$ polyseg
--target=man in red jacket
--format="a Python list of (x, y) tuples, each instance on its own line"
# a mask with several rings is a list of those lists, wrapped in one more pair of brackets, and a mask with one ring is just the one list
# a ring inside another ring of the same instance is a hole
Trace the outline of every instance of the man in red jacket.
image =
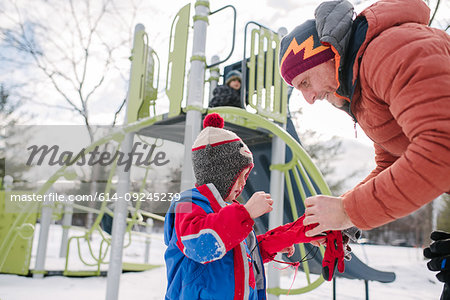
[(307, 102), (313, 104), (316, 100), (325, 99), (333, 105), (347, 112), (374, 142), (377, 167), (357, 186), (340, 197), (316, 196), (307, 199), (305, 224), (320, 223), (309, 234), (313, 235), (329, 229), (344, 229), (354, 225), (362, 229), (369, 229), (380, 226), (411, 213), (450, 189), (450, 38), (444, 31), (431, 28), (426, 25), (429, 19), (429, 9), (422, 0), (395, 0), (391, 1), (380, 1), (365, 10), (353, 21), (353, 6), (348, 1), (332, 1), (322, 3), (316, 10), (316, 18), (297, 27), (281, 41), (280, 72), (286, 82), (302, 92)]
[(377, 227), (410, 214), (450, 189), (450, 37), (445, 31), (427, 27), (431, 11), (422, 0), (401, 0), (379, 1), (366, 9), (354, 19), (353, 6), (346, 0), (324, 2), (315, 10), (315, 19), (304, 22), (283, 38), (280, 48), (280, 72), (286, 83), (301, 91), (309, 104), (324, 99), (348, 113), (374, 143), (376, 167), (361, 183), (340, 197), (335, 197), (319, 195), (306, 199), (305, 225), (320, 223), (306, 234), (312, 236), (327, 230), (340, 230), (354, 226), (366, 230)]

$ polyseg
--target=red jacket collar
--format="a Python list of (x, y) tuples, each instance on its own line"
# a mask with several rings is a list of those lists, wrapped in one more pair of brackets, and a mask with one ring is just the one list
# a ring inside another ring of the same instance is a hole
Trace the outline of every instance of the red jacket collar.
[(197, 186), (197, 190), (204, 196), (208, 199), (214, 212), (218, 212), (221, 208), (226, 206), (227, 204), (221, 197), (219, 192), (212, 183), (208, 183), (210, 184), (206, 184), (199, 186)]

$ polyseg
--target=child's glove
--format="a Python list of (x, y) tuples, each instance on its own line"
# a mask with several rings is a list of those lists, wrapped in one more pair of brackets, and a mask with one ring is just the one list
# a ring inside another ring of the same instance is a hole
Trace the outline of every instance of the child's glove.
[(345, 254), (344, 250), (342, 232), (340, 231), (328, 231), (326, 239), (326, 248), (324, 256), (322, 263), (322, 274), (325, 280), (330, 281), (333, 279), (334, 274), (336, 266), (339, 272), (343, 273), (345, 269), (344, 260)]
[(430, 246), (424, 249), (424, 257), (431, 259), (427, 264), (429, 270), (434, 271), (439, 271), (436, 276), (438, 280), (447, 284), (450, 285), (450, 234), (442, 231), (433, 231), (430, 237), (434, 242), (430, 244)]
[(306, 226), (303, 225), (303, 219), (306, 217), (303, 214), (300, 218), (295, 221), (276, 228), (269, 231), (262, 235), (258, 235), (258, 240), (261, 244), (262, 249), (273, 256), (278, 252), (287, 247), (300, 243), (305, 243), (321, 239), (325, 236), (320, 235), (318, 236), (308, 237), (305, 233), (310, 230), (317, 226), (319, 224), (314, 224)]

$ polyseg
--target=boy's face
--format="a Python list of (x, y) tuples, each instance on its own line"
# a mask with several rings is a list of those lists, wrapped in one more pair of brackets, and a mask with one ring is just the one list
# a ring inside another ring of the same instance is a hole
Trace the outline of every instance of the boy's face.
[(229, 82), (229, 86), (232, 88), (236, 90), (239, 90), (241, 86), (241, 82), (237, 79), (234, 79), (236, 80), (231, 80), (233, 81)]
[(228, 196), (225, 200), (227, 202), (231, 202), (237, 198), (241, 193), (246, 183), (246, 180), (247, 176), (251, 169), (251, 167), (247, 167), (247, 168), (243, 170), (234, 184)]

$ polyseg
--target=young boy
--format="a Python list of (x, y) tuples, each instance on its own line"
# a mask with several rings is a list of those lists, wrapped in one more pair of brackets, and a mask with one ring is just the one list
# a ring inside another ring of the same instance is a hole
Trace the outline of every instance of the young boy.
[(213, 92), (213, 96), (210, 102), (209, 107), (225, 106), (229, 106), (242, 107), (240, 98), (241, 78), (242, 76), (240, 72), (236, 70), (234, 70), (227, 73), (225, 77), (225, 85), (220, 85), (215, 88)]
[(168, 282), (165, 299), (266, 299), (266, 287), (263, 263), (273, 260), (277, 252), (286, 252), (291, 256), (294, 251), (293, 244), (319, 240), (324, 236), (306, 237), (305, 232), (315, 226), (303, 227), (303, 217), (292, 223), (278, 227), (262, 235), (256, 236), (253, 230), (254, 219), (271, 211), (273, 201), (268, 193), (257, 192), (243, 205), (236, 201), (244, 187), (253, 165), (252, 153), (239, 137), (233, 132), (223, 129), (223, 119), (217, 114), (209, 114), (204, 121), (204, 127), (194, 143), (192, 150), (192, 159), (196, 182), (196, 188), (183, 192), (179, 200), (172, 203), (165, 220), (165, 242), (168, 247), (165, 254)]

